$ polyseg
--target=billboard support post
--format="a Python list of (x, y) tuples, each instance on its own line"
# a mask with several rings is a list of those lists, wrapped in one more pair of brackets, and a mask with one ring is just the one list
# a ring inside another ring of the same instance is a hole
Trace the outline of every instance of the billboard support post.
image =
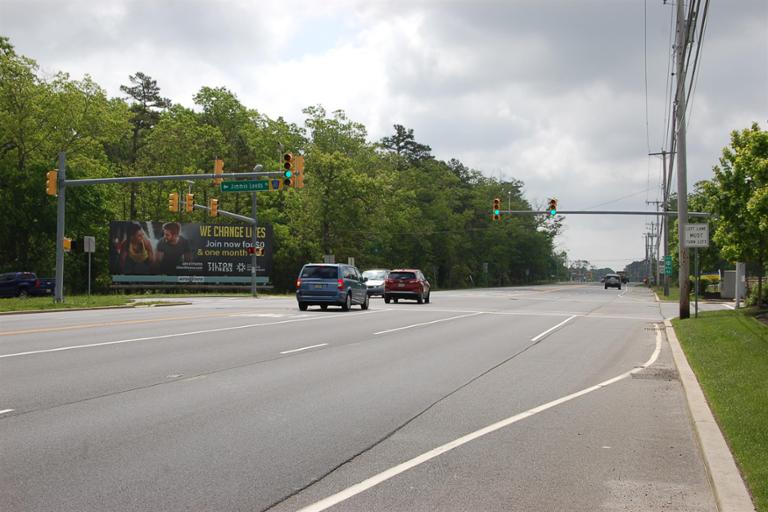
[(252, 238), (252, 246), (253, 250), (252, 257), (251, 286), (252, 297), (257, 298), (257, 284), (256, 280), (257, 272), (257, 250), (256, 252), (258, 231), (257, 226), (258, 226), (257, 219), (257, 196), (256, 192), (252, 192), (252, 215), (253, 219)]

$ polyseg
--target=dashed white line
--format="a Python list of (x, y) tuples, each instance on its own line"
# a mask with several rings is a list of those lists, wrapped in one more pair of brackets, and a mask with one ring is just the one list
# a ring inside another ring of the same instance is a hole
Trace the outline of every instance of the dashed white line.
[(536, 342), (548, 334), (562, 326), (566, 323), (580, 315), (573, 315), (551, 328), (543, 332), (531, 339), (532, 342)]
[(657, 359), (661, 349), (661, 333), (656, 331), (656, 348), (649, 360), (643, 365), (593, 386), (520, 413), (454, 440), (382, 472), (331, 496), (302, 508), (298, 512), (321, 512), (400, 474), (412, 468), (422, 464), (438, 456), (479, 438), (559, 405), (597, 390), (624, 379), (652, 365)]
[(12, 412), (15, 410), (13, 409), (2, 409), (4, 410), (0, 410), (0, 415), (7, 413)]
[(284, 351), (280, 352), (280, 354), (287, 354), (299, 352), (312, 349), (315, 348), (326, 346), (329, 344), (327, 343), (321, 343), (323, 344), (319, 344), (300, 348)]
[(392, 329), (376, 332), (373, 334), (376, 335), (394, 332), (413, 328), (423, 326), (434, 324), (438, 323), (457, 319), (470, 317), (480, 315), (485, 313), (481, 312), (475, 312), (470, 314), (457, 316), (436, 320), (428, 322), (419, 323)]

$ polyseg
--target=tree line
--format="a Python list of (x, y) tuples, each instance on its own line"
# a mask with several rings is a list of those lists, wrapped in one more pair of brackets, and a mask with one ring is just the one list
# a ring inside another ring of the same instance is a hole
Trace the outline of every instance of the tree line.
[[(89, 75), (77, 81), (64, 72), (45, 77), (34, 60), (17, 53), (9, 40), (0, 35), (0, 241), (0, 271), (35, 271), (41, 275), (52, 275), (55, 265), (56, 202), (44, 192), (46, 172), (55, 168), (59, 151), (67, 154), (67, 179), (211, 173), (215, 157), (225, 160), (225, 172), (250, 172), (256, 163), (277, 171), (284, 151), (305, 155), (305, 189), (259, 194), (259, 221), (274, 226), (273, 283), (277, 290), (291, 290), (300, 265), (334, 254), (339, 262), (353, 256), (359, 268), (421, 267), (437, 287), (493, 286), (554, 280), (566, 276), (566, 254), (553, 248), (560, 222), (531, 216), (503, 216), (501, 222), (491, 222), (491, 200), (498, 196), (513, 209), (531, 209), (522, 192), (523, 181), (491, 178), (453, 158), (445, 162), (434, 157), (429, 146), (417, 141), (412, 130), (395, 123), (392, 135), (371, 142), (364, 125), (349, 118), (343, 110), (329, 112), (321, 105), (305, 107), (303, 126), (270, 117), (241, 103), (232, 90), (203, 86), (193, 98), (194, 110), (164, 98), (155, 79), (138, 71), (121, 88), (124, 97), (111, 98)], [(138, 220), (230, 223), (231, 219), (206, 217), (205, 212), (169, 213), (168, 194), (179, 189), (178, 181), (73, 187), (67, 190), (66, 237), (97, 236), (93, 270), (97, 289), (108, 290), (109, 224), (111, 220)], [(219, 208), (250, 216), (249, 194), (220, 194), (213, 182), (196, 181), (194, 201), (205, 204), (210, 196), (219, 198)], [(70, 293), (85, 290), (86, 258), (68, 255), (64, 283)]]

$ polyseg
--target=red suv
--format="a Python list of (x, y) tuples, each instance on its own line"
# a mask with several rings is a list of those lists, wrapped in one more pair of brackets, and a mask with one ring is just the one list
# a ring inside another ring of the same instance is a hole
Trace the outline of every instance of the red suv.
[(399, 299), (408, 299), (415, 300), (420, 304), (430, 302), (430, 292), (431, 286), (421, 271), (417, 269), (397, 269), (390, 271), (384, 284), (384, 302), (389, 303), (392, 299), (396, 304)]

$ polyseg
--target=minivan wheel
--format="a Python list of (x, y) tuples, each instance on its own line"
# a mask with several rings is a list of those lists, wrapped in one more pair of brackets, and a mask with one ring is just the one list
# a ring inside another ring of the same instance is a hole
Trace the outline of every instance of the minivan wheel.
[(384, 296), (384, 302), (387, 304), (391, 303), (390, 302), (390, 298), (386, 296)]
[(363, 310), (367, 310), (369, 307), (369, 297), (366, 293), (366, 296), (363, 303), (361, 305), (361, 309)]
[(308, 305), (307, 304), (303, 302), (299, 302), (298, 306), (301, 311), (305, 311), (308, 309)]
[(349, 311), (351, 307), (351, 295), (348, 293), (346, 296), (345, 301), (342, 305), (342, 310), (345, 311)]

